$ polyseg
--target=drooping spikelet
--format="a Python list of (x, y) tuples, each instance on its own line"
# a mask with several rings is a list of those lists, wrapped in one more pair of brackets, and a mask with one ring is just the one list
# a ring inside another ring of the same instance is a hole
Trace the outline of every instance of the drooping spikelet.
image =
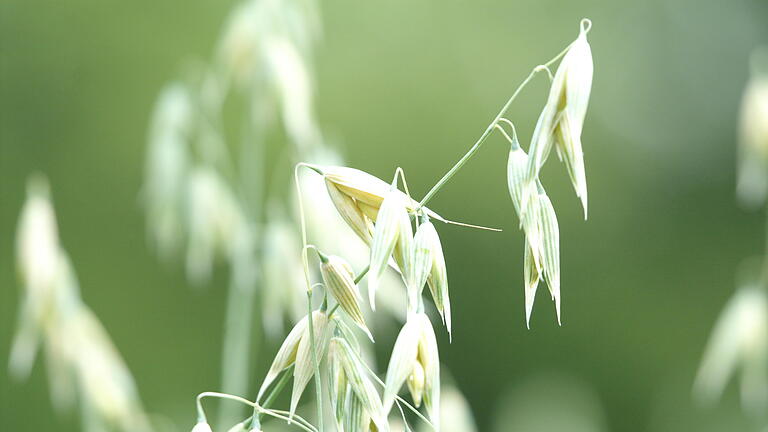
[[(294, 378), (292, 395), (291, 396), (290, 411), (291, 417), (295, 412), (300, 398), (304, 390), (315, 373), (312, 352), (312, 348), (310, 336), (309, 325), (308, 325), (298, 344), (296, 354), (295, 367), (293, 372)], [(315, 311), (312, 315), (313, 322), (312, 323), (317, 358), (318, 362), (322, 359), (332, 334), (329, 324), (330, 322), (327, 315), (323, 312)]]
[[(411, 313), (400, 332), (393, 348), (386, 376), (383, 403), (385, 414), (390, 411), (400, 389), (409, 379), (413, 382), (417, 398), (423, 398), (432, 422), (439, 430), (440, 378), (439, 355), (433, 328), (427, 316), (423, 313)], [(419, 376), (413, 375), (423, 373), (423, 379)]]
[[(380, 431), (389, 432), (386, 412), (383, 408), (381, 400), (368, 376), (365, 365), (361, 363), (359, 356), (345, 339), (341, 337), (333, 337), (329, 346), (329, 357), (332, 362), (338, 362), (338, 368), (342, 368), (351, 391), (347, 395), (347, 402), (351, 400), (354, 408), (354, 399), (359, 400), (360, 405)], [(361, 414), (349, 417), (357, 418), (365, 416)]]
[(559, 66), (553, 80), (547, 102), (539, 118), (533, 134), (529, 165), (529, 180), (536, 179), (553, 145), (565, 164), (577, 196), (581, 201), (584, 212), (585, 220), (587, 215), (587, 190), (581, 141), (581, 135), (591, 90), (593, 67), (591, 52), (587, 37), (591, 22), (583, 19), (579, 36), (570, 46)]
[[(390, 184), (372, 175), (360, 170), (347, 167), (324, 165), (313, 165), (309, 167), (323, 176), (328, 184), (335, 186), (340, 193), (352, 199), (354, 204), (359, 207), (361, 212), (374, 222), (384, 199), (392, 189)], [(401, 198), (406, 209), (409, 213), (413, 213), (419, 206), (418, 202), (409, 197), (403, 192), (396, 189), (397, 193)], [(420, 207), (430, 218), (445, 221), (440, 215), (426, 207)], [(348, 206), (335, 197), (331, 196), (337, 208)], [(356, 233), (360, 229), (353, 227)], [(339, 209), (340, 213), (346, 212)]]
[[(429, 272), (427, 276), (427, 283), (435, 305), (447, 329), (450, 339), (452, 332), (452, 327), (451, 310), (448, 286), (447, 271), (442, 245), (438, 234), (434, 226), (430, 221), (427, 220), (418, 227), (417, 236), (421, 242), (423, 242), (429, 252)], [(424, 286), (420, 279), (419, 279), (420, 287)]]
[(529, 158), (519, 145), (515, 135), (510, 140), (511, 145), (508, 163), (508, 186), (510, 195), (521, 226), (525, 234), (524, 285), (526, 316), (526, 323), (528, 327), (539, 279), (543, 277), (548, 285), (552, 298), (555, 302), (558, 319), (560, 323), (560, 288), (559, 231), (557, 219), (551, 201), (537, 178), (530, 179), (527, 174)]
[(261, 399), (265, 392), (281, 372), (295, 363), (299, 342), (307, 331), (308, 323), (306, 315), (293, 328), (283, 342), (274, 359), (258, 393), (257, 400)]
[(328, 256), (320, 254), (321, 262), (320, 268), (325, 287), (355, 324), (362, 329), (371, 340), (374, 340), (367, 326), (358, 302), (361, 297), (359, 290), (354, 281), (354, 275), (350, 265), (343, 258), (333, 255)]
[[(406, 211), (401, 193), (393, 188), (386, 196), (381, 205), (379, 212), (371, 245), (370, 266), (368, 277), (368, 289), (371, 308), (375, 310), (375, 294), (380, 280), (390, 258), (398, 245), (402, 246), (400, 252), (409, 251), (412, 234), (408, 215)], [(408, 264), (408, 260), (404, 260), (404, 264)]]

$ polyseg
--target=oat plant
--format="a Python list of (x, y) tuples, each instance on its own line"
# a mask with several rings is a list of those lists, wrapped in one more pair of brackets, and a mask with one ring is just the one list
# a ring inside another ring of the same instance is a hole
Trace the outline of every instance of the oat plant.
[(38, 351), (43, 352), (53, 406), (59, 413), (76, 407), (81, 411), (81, 428), (86, 432), (99, 432), (110, 430), (128, 432), (151, 432), (152, 428), (138, 395), (134, 379), (99, 319), (82, 299), (74, 268), (65, 249), (60, 243), (57, 224), (48, 182), (43, 176), (35, 175), (28, 180), (27, 197), (19, 219), (16, 243), (18, 270), (23, 290), (19, 312), (17, 330), (11, 347), (9, 365), (12, 377), (25, 380), (31, 373)]
[[(757, 266), (746, 264), (746, 269), (738, 282), (739, 287), (725, 306), (716, 322), (705, 351), (694, 385), (695, 396), (702, 402), (712, 403), (722, 395), (730, 378), (738, 373), (741, 402), (745, 411), (765, 426), (768, 422), (768, 341), (768, 251), (764, 253)], [(742, 204), (751, 207), (765, 207), (768, 188), (768, 48), (753, 52), (751, 75), (743, 95), (740, 116), (737, 196)]]
[[(451, 430), (451, 425), (441, 425), (441, 366), (435, 329), (427, 313), (431, 306), (424, 299), (425, 286), (449, 336), (451, 332), (451, 309), (444, 247), (435, 224), (455, 224), (478, 228), (482, 227), (454, 222), (427, 207), (434, 197), (479, 150), (495, 130), (509, 143), (508, 184), (519, 226), (524, 234), (524, 269), (525, 317), (529, 320), (538, 283), (546, 282), (560, 321), (561, 316), (559, 230), (554, 208), (541, 179), (541, 169), (554, 147), (568, 174), (587, 218), (587, 191), (581, 135), (591, 88), (593, 65), (587, 36), (592, 24), (586, 19), (581, 22), (578, 38), (551, 60), (533, 69), (463, 157), (418, 201), (411, 196), (403, 169), (395, 168), (392, 178), (386, 181), (358, 169), (337, 165), (301, 162), (294, 166), (294, 182), (297, 192), (301, 238), (300, 252), (304, 276), (305, 312), (282, 343), (254, 401), (228, 394), (209, 392), (198, 395), (198, 420), (193, 432), (211, 431), (201, 400), (205, 398), (224, 398), (252, 408), (254, 413), (233, 426), (231, 431), (259, 431), (265, 417), (277, 418), (306, 431), (390, 431), (395, 427), (389, 416), (394, 410), (405, 430), (412, 430), (408, 420), (415, 418), (432, 430)], [(406, 318), (394, 344), (383, 380), (365, 359), (361, 348), (366, 340), (376, 340), (364, 312), (369, 307), (375, 317), (377, 300), (388, 283), (385, 277), (393, 272), (399, 275), (401, 292), (388, 294), (405, 296)], [(311, 210), (312, 201), (329, 197), (339, 217), (367, 247), (367, 264), (354, 268), (349, 258), (328, 252), (334, 245), (309, 236), (307, 228), (316, 216)], [(523, 149), (513, 121), (506, 117), (507, 111), (527, 84), (540, 72), (551, 80), (550, 89), (527, 150)], [(309, 382), (314, 382), (316, 417), (313, 424), (295, 413)], [(324, 196), (302, 190), (302, 175), (308, 173), (321, 178), (326, 188)], [(289, 410), (275, 410), (271, 405), (292, 379)], [(360, 284), (367, 279), (367, 295), (362, 295)], [(324, 421), (326, 403), (333, 418)], [(399, 395), (407, 387), (411, 402)], [(551, 67), (560, 60), (554, 75)]]

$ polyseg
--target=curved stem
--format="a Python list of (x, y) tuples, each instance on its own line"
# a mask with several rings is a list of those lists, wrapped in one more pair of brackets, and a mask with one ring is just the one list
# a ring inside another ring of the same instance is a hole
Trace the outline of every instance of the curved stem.
[[(270, 391), (265, 400), (261, 404), (264, 408), (268, 408), (282, 391), (285, 386), (291, 377), (295, 365), (291, 365), (291, 366), (283, 371), (280, 379)], [(259, 416), (259, 412), (258, 409), (254, 408), (254, 417)], [(257, 399), (255, 403), (260, 403)]]
[(392, 183), (396, 183), (396, 180), (398, 176), (399, 175), (403, 185), (404, 189), (405, 192), (409, 199), (411, 197), (407, 183), (405, 177), (404, 171), (401, 167), (397, 167), (395, 174), (395, 178)]
[(314, 375), (316, 395), (317, 400), (316, 402), (317, 406), (318, 424), (322, 431), (323, 425), (322, 392), (321, 383), (321, 379), (319, 369), (319, 360), (317, 354), (317, 348), (313, 321), (314, 321), (312, 305), (312, 289), (310, 288), (307, 292), (308, 316), (308, 327), (310, 343), (312, 354), (312, 358), (314, 369)]
[(299, 180), (298, 169), (307, 164), (299, 163), (294, 170), (294, 178), (296, 186), (300, 217), (302, 244), (302, 259), (307, 290), (308, 327), (314, 372), (314, 378), (316, 390), (317, 418), (319, 429), (322, 432), (324, 427), (323, 422), (322, 391), (321, 377), (319, 371), (319, 363), (317, 353), (317, 348), (314, 331), (312, 301), (312, 286), (310, 281), (307, 251), (308, 249), (306, 224), (301, 186)]
[(517, 88), (510, 98), (509, 98), (500, 111), (475, 143), (468, 151), (426, 194), (419, 204), (419, 207), (426, 205), (434, 196), (476, 153), (494, 129), (496, 125), (506, 112), (522, 90), (532, 79), (537, 73), (543, 70), (549, 70), (548, 67), (566, 54), (571, 44), (548, 62), (533, 69), (523, 82)]
[(362, 270), (360, 272), (354, 280), (354, 283), (357, 285), (368, 272), (370, 269), (370, 264), (369, 264)]
[(513, 94), (507, 101), (502, 108), (475, 143), (459, 161), (431, 188), (420, 202), (419, 205), (422, 206), (426, 205), (443, 186), (474, 156), (491, 133), (499, 120), (506, 112), (517, 97), (523, 88), (527, 85), (540, 69), (536, 67), (518, 87)]
[[(199, 413), (199, 420), (206, 421), (206, 417), (202, 408), (202, 399), (208, 397), (212, 397), (231, 400), (250, 406), (260, 413), (284, 420), (289, 424), (291, 424), (291, 420), (284, 411), (281, 411), (266, 409), (262, 407), (257, 403), (253, 402), (241, 397), (229, 394), (216, 392), (203, 392), (198, 395), (196, 399), (197, 408)], [(294, 415), (294, 423), (305, 431), (312, 432), (316, 432), (317, 428), (300, 416)]]

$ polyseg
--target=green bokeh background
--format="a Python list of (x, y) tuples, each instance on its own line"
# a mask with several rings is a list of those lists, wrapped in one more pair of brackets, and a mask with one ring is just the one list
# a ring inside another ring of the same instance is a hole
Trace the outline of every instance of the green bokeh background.
[[(690, 400), (690, 386), (709, 331), (722, 305), (733, 292), (735, 273), (742, 260), (763, 250), (764, 214), (740, 209), (734, 199), (735, 141), (739, 99), (748, 75), (749, 51), (768, 42), (768, 3), (759, 0), (593, 1), (518, 0), (512, 1), (328, 1), (322, 3), (324, 38), (316, 54), (318, 111), (324, 129), (340, 144), (352, 165), (387, 178), (397, 165), (405, 168), (413, 194), (421, 196), (470, 145), (531, 68), (557, 53), (577, 35), (579, 19), (587, 15), (595, 24), (590, 36), (595, 62), (593, 94), (583, 136), (590, 193), (590, 219), (585, 223), (561, 164), (549, 163), (544, 179), (561, 221), (564, 326), (558, 327), (545, 293), (539, 295), (530, 331), (525, 329), (522, 287), (522, 240), (505, 187), (506, 144), (497, 136), (434, 200), (430, 207), (451, 218), (505, 228), (500, 234), (440, 226), (450, 272), (455, 331), (452, 345), (440, 334), (443, 359), (473, 407), (481, 430), (492, 430), (506, 393), (538, 375), (556, 372), (585, 382), (600, 400), (608, 431), (753, 431), (737, 410), (737, 392), (731, 386), (720, 408), (697, 408)], [(206, 290), (190, 291), (180, 265), (162, 265), (148, 248), (139, 197), (149, 116), (159, 89), (194, 59), (208, 59), (233, 1), (8, 0), (0, 6), (0, 431), (79, 430), (77, 414), (58, 416), (51, 410), (43, 365), (37, 364), (30, 382), (12, 382), (5, 373), (19, 294), (13, 261), (13, 237), (28, 174), (39, 170), (50, 176), (63, 244), (74, 261), (85, 300), (102, 320), (135, 375), (147, 410), (167, 416), (184, 431), (194, 420), (193, 398), (199, 391), (217, 388), (226, 278), (223, 270)], [(545, 81), (537, 80), (515, 104), (509, 114), (527, 140), (545, 97)]]

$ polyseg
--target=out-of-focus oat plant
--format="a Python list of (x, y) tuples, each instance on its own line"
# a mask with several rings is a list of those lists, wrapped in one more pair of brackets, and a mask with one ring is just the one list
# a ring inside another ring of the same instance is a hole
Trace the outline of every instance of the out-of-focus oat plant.
[[(342, 155), (325, 141), (314, 113), (314, 88), (311, 56), (320, 34), (317, 7), (313, 0), (246, 0), (235, 7), (225, 25), (212, 61), (187, 74), (186, 79), (170, 82), (158, 97), (149, 134), (143, 201), (146, 211), (150, 241), (164, 260), (180, 255), (185, 260), (188, 279), (199, 285), (209, 281), (218, 261), (229, 264), (230, 274), (222, 363), (222, 391), (239, 394), (248, 394), (250, 353), (259, 339), (251, 334), (252, 322), (259, 321), (269, 338), (282, 338), (285, 321), (294, 322), (304, 317), (303, 272), (295, 191), (285, 173), (297, 162), (304, 161), (330, 166), (344, 165)], [(366, 264), (367, 249), (337, 216), (333, 197), (326, 194), (326, 181), (310, 172), (300, 172), (299, 179), (303, 192), (315, 198), (305, 204), (312, 217), (307, 223), (307, 230), (333, 256), (345, 256), (354, 267)], [(267, 169), (267, 138), (277, 128), (286, 139), (272, 170)], [(220, 416), (223, 424), (235, 418), (237, 406), (226, 405)], [(402, 313), (395, 299), (382, 302), (390, 313), (389, 319)], [(242, 105), (241, 121), (230, 121), (233, 112), (224, 105)], [(360, 310), (349, 322), (366, 325)], [(260, 318), (253, 318), (254, 304), (261, 304)], [(370, 344), (360, 343), (360, 350), (369, 356)], [(226, 128), (224, 124), (236, 124), (235, 132)]]
[(750, 78), (744, 91), (740, 115), (737, 195), (743, 203), (757, 207), (765, 204), (766, 195), (768, 191), (768, 121), (768, 56), (768, 48), (763, 48), (753, 53)]
[(757, 414), (764, 413), (768, 405), (768, 298), (764, 289), (758, 286), (746, 286), (739, 289), (726, 305), (715, 326), (697, 377), (696, 390), (701, 399), (706, 402), (712, 402), (722, 394), (730, 377), (738, 372), (740, 376), (739, 384), (743, 405), (749, 411)]
[[(768, 256), (762, 259), (762, 269), (749, 275), (725, 306), (714, 327), (695, 381), (694, 390), (697, 397), (704, 402), (713, 402), (721, 396), (730, 378), (738, 373), (742, 405), (745, 410), (763, 421), (768, 421), (768, 332)], [(751, 76), (743, 96), (741, 118), (737, 195), (746, 205), (765, 205), (766, 191), (768, 184), (768, 48), (753, 54)]]
[(79, 286), (72, 264), (59, 242), (56, 218), (49, 194), (49, 185), (43, 177), (32, 177), (28, 182), (27, 199), (20, 216), (16, 240), (18, 269), (24, 292), (21, 303), (16, 334), (12, 345), (9, 364), (12, 375), (22, 380), (29, 375), (39, 349), (44, 353), (53, 404), (59, 410), (69, 409), (76, 402), (81, 410), (83, 431), (98, 432), (108, 429), (135, 432), (152, 431), (138, 395), (133, 378), (101, 323), (80, 297)]
[[(147, 216), (149, 237), (163, 258), (181, 255), (185, 259), (188, 278), (197, 284), (208, 282), (217, 262), (229, 263), (230, 278), (222, 359), (222, 390), (233, 393), (248, 393), (253, 306), (259, 302), (263, 307), (260, 319), (268, 336), (280, 337), (285, 320), (296, 320), (303, 307), (301, 262), (293, 249), (298, 233), (291, 196), (290, 177), (268, 177), (265, 160), (268, 131), (281, 127), (288, 140), (278, 161), (288, 167), (301, 160), (341, 162), (341, 158), (324, 143), (314, 112), (311, 54), (320, 32), (316, 6), (312, 0), (246, 0), (236, 6), (225, 24), (212, 61), (204, 63), (180, 80), (169, 83), (158, 98), (150, 129), (144, 186), (142, 196)], [(242, 106), (242, 118), (239, 122), (228, 120), (233, 111), (224, 109), (225, 104)], [(346, 232), (330, 232), (326, 223), (323, 232), (343, 245)], [(233, 406), (228, 405), (221, 418), (234, 418)], [(236, 130), (227, 129), (224, 124), (237, 124)], [(326, 214), (333, 216), (328, 201)]]
[[(473, 430), (473, 423), (461, 398), (449, 397), (441, 404), (441, 368), (437, 338), (423, 297), (426, 285), (447, 332), (451, 333), (451, 309), (444, 246), (432, 221), (481, 228), (451, 221), (425, 206), (438, 191), (473, 157), (492, 132), (498, 129), (511, 145), (508, 169), (510, 195), (526, 238), (525, 279), (526, 314), (528, 318), (538, 281), (546, 281), (560, 317), (559, 231), (553, 205), (543, 187), (539, 173), (553, 146), (565, 164), (586, 216), (587, 198), (581, 136), (592, 79), (592, 59), (586, 36), (592, 24), (587, 20), (582, 20), (578, 38), (551, 61), (535, 68), (516, 90), (470, 150), (418, 201), (411, 197), (403, 170), (397, 167), (390, 182), (363, 171), (326, 162), (305, 161), (295, 164), (294, 174), (301, 238), (300, 253), (306, 298), (305, 312), (282, 343), (254, 401), (229, 394), (206, 392), (198, 396), (198, 423), (192, 431), (209, 431), (201, 399), (208, 397), (226, 398), (254, 408), (251, 416), (235, 424), (232, 430), (260, 430), (262, 420), (268, 416), (280, 418), (304, 430), (321, 431), (328, 429), (349, 432), (411, 430), (409, 418), (435, 431)], [(375, 311), (377, 298), (393, 273), (400, 275), (400, 294), (393, 290), (390, 295), (405, 297), (405, 322), (392, 349), (385, 377), (381, 380), (365, 356), (366, 340), (375, 338), (365, 313)], [(504, 116), (522, 89), (541, 71), (547, 71), (552, 81), (549, 96), (535, 128), (528, 152), (522, 150), (513, 123)], [(335, 206), (336, 218), (346, 224), (345, 232), (355, 234), (367, 248), (367, 260), (361, 264), (347, 261), (354, 257), (339, 248), (340, 239), (310, 228), (327, 226), (328, 214), (314, 207), (323, 199)], [(314, 384), (316, 416), (314, 424), (295, 414), (299, 403), (311, 380)], [(278, 411), (270, 407), (292, 378), (290, 411)], [(313, 177), (324, 183), (324, 192), (308, 181)], [(548, 67), (563, 58), (554, 76)], [(362, 279), (367, 278), (367, 297), (360, 290)], [(411, 403), (400, 396), (407, 387)], [(328, 421), (325, 406), (333, 416)], [(447, 415), (447, 426), (440, 420)]]

